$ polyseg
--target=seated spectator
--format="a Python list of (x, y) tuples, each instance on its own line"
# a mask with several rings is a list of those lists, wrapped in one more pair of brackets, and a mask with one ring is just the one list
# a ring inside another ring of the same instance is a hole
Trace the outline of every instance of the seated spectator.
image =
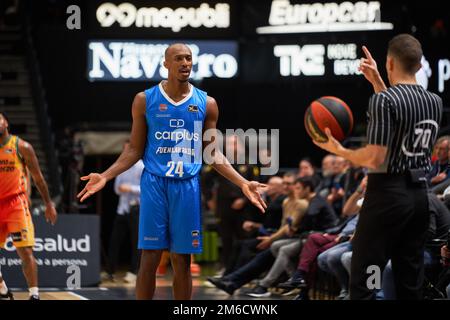
[(328, 196), (331, 192), (333, 186), (334, 170), (336, 156), (331, 154), (328, 154), (323, 158), (322, 163), (322, 178), (316, 190), (317, 193), (324, 198), (327, 198)]
[(309, 158), (303, 158), (299, 163), (299, 169), (298, 173), (297, 178), (310, 177), (312, 177), (313, 183), (317, 186), (318, 186), (321, 180), (319, 176), (316, 172), (315, 168), (312, 162)]
[(266, 184), (268, 185), (263, 195), (262, 195), (268, 206), (264, 215), (259, 215), (260, 219), (252, 219), (259, 221), (246, 220), (243, 224), (244, 231), (251, 233), (255, 233), (258, 235), (265, 235), (278, 229), (283, 218), (283, 212), (282, 208), (284, 200), (286, 199), (289, 192), (288, 185), (293, 178), (293, 175), (285, 175), (284, 178), (278, 177), (279, 176), (270, 177)]
[[(348, 298), (349, 280), (349, 274), (341, 263), (341, 256), (347, 252), (351, 252), (352, 248), (350, 238), (349, 241), (341, 243), (327, 250), (319, 255), (317, 259), (319, 268), (324, 271), (333, 275), (336, 277), (341, 287), (341, 290), (338, 299), (343, 299)], [(343, 216), (350, 216), (358, 213), (362, 205), (365, 189), (367, 179), (364, 179), (356, 190), (345, 203), (343, 210)]]
[(362, 181), (365, 178), (367, 170), (368, 169), (357, 166), (350, 162), (349, 168), (347, 170), (344, 177), (344, 192), (343, 203), (345, 204), (349, 198), (356, 190), (360, 185)]
[[(448, 159), (450, 158), (450, 154), (448, 153), (445, 161), (444, 151), (447, 147), (450, 153), (450, 149), (445, 141), (450, 142), (450, 136), (444, 136), (439, 139), (435, 146), (433, 159), (435, 158), (432, 168), (428, 176), (429, 185), (432, 192), (440, 196), (448, 194), (450, 190), (450, 177), (449, 172), (450, 168), (446, 168), (446, 160), (448, 164)], [(446, 201), (447, 207), (450, 207), (448, 201)]]
[(247, 232), (252, 234), (252, 238), (241, 240), (233, 249), (233, 259), (234, 263), (230, 265), (230, 268), (226, 270), (224, 274), (228, 274), (242, 266), (252, 259), (257, 252), (257, 245), (262, 241), (257, 237), (266, 236), (271, 234), (278, 230), (285, 219), (283, 219), (283, 204), (287, 198), (286, 194), (295, 199), (295, 195), (293, 190), (294, 174), (285, 174), (283, 178), (277, 177), (271, 177), (267, 184), (268, 186), (265, 192), (264, 196), (268, 206), (264, 215), (258, 215), (262, 217), (262, 221), (254, 221), (248, 220), (244, 221), (242, 228)]
[(327, 196), (327, 200), (332, 206), (336, 213), (340, 216), (342, 210), (343, 204), (343, 199), (345, 195), (345, 175), (349, 167), (349, 162), (343, 158), (336, 155), (334, 169), (333, 167), (334, 175), (333, 182), (330, 194)]
[[(315, 187), (313, 180), (309, 177), (297, 179), (296, 185), (301, 198), (309, 200), (309, 205), (307, 209), (293, 219), (292, 226), (286, 225), (280, 229), (286, 234), (293, 232), (297, 232), (300, 234), (306, 234), (312, 231), (323, 231), (336, 225), (337, 218), (334, 212), (325, 199), (314, 193)], [(271, 250), (267, 249), (257, 255), (254, 259), (244, 266), (232, 273), (221, 278), (209, 278), (207, 279), (218, 288), (226, 292), (231, 295), (238, 289), (244, 285), (257, 277), (263, 272), (267, 271), (271, 267), (275, 260)]]
[[(428, 193), (430, 217), (429, 227), (426, 238), (428, 243), (437, 238), (440, 239), (446, 239), (450, 227), (450, 210), (438, 199), (436, 195), (432, 193)], [(382, 291), (377, 294), (377, 299), (392, 300), (396, 300), (395, 281), (394, 273), (392, 269), (391, 261), (389, 260), (383, 271), (382, 284)], [(430, 246), (426, 245), (424, 253), (424, 262), (425, 266), (430, 266), (437, 262), (431, 251)], [(351, 258), (352, 254), (349, 252), (342, 257), (342, 262), (350, 274)]]
[[(293, 261), (294, 258), (299, 255), (302, 245), (302, 238), (296, 238), (292, 239), (281, 240), (274, 242), (271, 246), (271, 250), (272, 254), (276, 259), (268, 273), (253, 290), (250, 290), (247, 294), (253, 297), (267, 297), (272, 294), (267, 289), (276, 284), (276, 283), (283, 273), (292, 274), (295, 269)], [(294, 233), (299, 230), (307, 230), (302, 225), (309, 223), (302, 221), (303, 217), (299, 215), (299, 219), (293, 222), (286, 231), (290, 234)], [(299, 196), (306, 199), (311, 202), (311, 198), (317, 193), (312, 193), (307, 189), (301, 187), (301, 183), (297, 183), (295, 186), (300, 187), (301, 192)], [(308, 213), (311, 217), (315, 215), (314, 211), (316, 210), (314, 207), (315, 203), (310, 203), (310, 208), (308, 209)], [(296, 228), (296, 226), (302, 226), (301, 228)], [(305, 195), (309, 192), (309, 196)]]
[(288, 230), (293, 224), (298, 225), (302, 219), (308, 207), (309, 203), (308, 199), (302, 190), (299, 184), (294, 181), (288, 186), (289, 190), (288, 197), (283, 201), (282, 208), (283, 215), (282, 219), (281, 228), (272, 234), (258, 237), (258, 239), (261, 242), (257, 245), (257, 249), (262, 250), (268, 249), (272, 243), (280, 239), (293, 236), (288, 234)]
[(444, 136), (439, 138), (435, 145), (434, 152), (437, 158), (437, 159), (433, 164), (428, 176), (429, 186), (434, 187), (444, 182), (450, 178), (449, 173), (449, 162), (450, 140), (450, 136)]
[[(313, 265), (317, 257), (320, 253), (324, 252), (338, 244), (347, 242), (353, 234), (355, 230), (358, 218), (354, 216), (359, 210), (350, 210), (353, 208), (353, 204), (357, 202), (360, 195), (364, 193), (367, 183), (367, 179), (363, 179), (357, 193), (351, 197), (347, 206), (345, 213), (348, 213), (351, 217), (345, 222), (343, 226), (337, 229), (328, 231), (328, 233), (314, 233), (309, 235), (301, 253), (297, 269), (292, 277), (286, 282), (277, 286), (285, 289), (304, 288), (297, 297), (298, 300), (303, 300), (308, 299), (308, 280)], [(341, 292), (341, 296), (345, 294), (345, 292)]]

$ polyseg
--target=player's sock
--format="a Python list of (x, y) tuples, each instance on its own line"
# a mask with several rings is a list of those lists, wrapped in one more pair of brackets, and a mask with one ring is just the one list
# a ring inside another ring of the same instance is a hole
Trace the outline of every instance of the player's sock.
[(38, 287), (33, 287), (29, 288), (29, 294), (30, 298), (32, 296), (39, 296), (39, 291)]
[(4, 280), (0, 283), (0, 294), (2, 295), (6, 295), (8, 291), (8, 288)]

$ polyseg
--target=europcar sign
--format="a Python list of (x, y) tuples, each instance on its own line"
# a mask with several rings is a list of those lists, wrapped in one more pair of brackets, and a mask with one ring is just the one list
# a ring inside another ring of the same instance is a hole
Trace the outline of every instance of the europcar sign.
[(369, 31), (376, 30), (391, 30), (395, 27), (391, 23), (381, 21), (381, 4), (377, 1), (372, 1), (368, 2), (360, 1), (354, 3), (347, 1), (339, 3), (333, 2), (324, 2), (293, 4), (288, 0), (273, 0), (272, 3), (268, 20), (268, 25), (257, 28), (257, 33), (262, 34), (306, 33), (331, 32)]

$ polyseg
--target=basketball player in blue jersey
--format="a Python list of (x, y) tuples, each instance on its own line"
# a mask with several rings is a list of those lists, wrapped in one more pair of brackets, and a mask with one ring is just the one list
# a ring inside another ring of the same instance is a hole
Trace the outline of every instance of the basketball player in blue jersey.
[(141, 199), (139, 233), (139, 247), (142, 251), (141, 261), (136, 286), (136, 299), (152, 299), (154, 294), (156, 272), (163, 250), (169, 249), (174, 273), (173, 284), (174, 299), (191, 299), (192, 281), (190, 270), (191, 254), (202, 252), (201, 233), (201, 196), (198, 173), (201, 168), (203, 147), (216, 151), (212, 153), (214, 169), (241, 188), (248, 199), (264, 213), (266, 206), (257, 189), (265, 186), (255, 181), (248, 181), (235, 171), (223, 154), (214, 148), (215, 140), (203, 142), (203, 132), (210, 129), (215, 130), (218, 119), (218, 107), (216, 101), (188, 82), (192, 66), (192, 52), (185, 44), (172, 44), (165, 52), (164, 66), (168, 69), (168, 79), (149, 89), (136, 95), (132, 107), (133, 120), (129, 147), (123, 152), (112, 166), (102, 173), (92, 173), (80, 179), (88, 182), (78, 196), (81, 202), (103, 188), (107, 182), (126, 170), (139, 160), (143, 159), (145, 167), (141, 180)]

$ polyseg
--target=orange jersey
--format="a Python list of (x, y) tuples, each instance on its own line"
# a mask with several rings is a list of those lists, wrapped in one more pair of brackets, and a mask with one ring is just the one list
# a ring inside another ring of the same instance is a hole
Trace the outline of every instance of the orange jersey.
[(10, 135), (7, 141), (4, 145), (0, 145), (0, 201), (5, 200), (5, 199), (23, 194), (27, 195), (28, 184), (28, 180), (26, 167), (20, 155), (18, 148), (19, 138), (16, 136)]

